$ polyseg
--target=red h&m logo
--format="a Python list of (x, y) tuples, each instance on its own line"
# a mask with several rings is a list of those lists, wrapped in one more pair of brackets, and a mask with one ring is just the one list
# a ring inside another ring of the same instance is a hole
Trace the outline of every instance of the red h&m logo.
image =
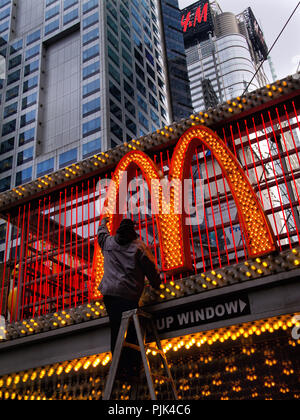
[(187, 32), (187, 28), (195, 27), (197, 23), (207, 22), (208, 12), (208, 3), (206, 3), (201, 12), (201, 6), (198, 7), (195, 13), (194, 22), (192, 22), (191, 17), (191, 11), (189, 12), (188, 13), (186, 17), (183, 15), (181, 20), (181, 24), (183, 28), (183, 32)]

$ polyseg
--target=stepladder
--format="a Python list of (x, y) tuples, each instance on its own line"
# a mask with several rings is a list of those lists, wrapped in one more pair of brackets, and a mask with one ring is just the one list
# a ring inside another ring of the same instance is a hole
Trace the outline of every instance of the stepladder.
[[(135, 309), (123, 313), (119, 331), (113, 355), (111, 364), (106, 382), (102, 399), (107, 400), (111, 399), (113, 390), (117, 376), (123, 348), (127, 348), (139, 352), (141, 357), (144, 374), (140, 376), (139, 380), (142, 381), (145, 376), (151, 400), (158, 400), (155, 390), (155, 378), (157, 377), (167, 383), (170, 388), (173, 401), (178, 399), (176, 388), (166, 356), (163, 350), (154, 319), (152, 315), (139, 309)], [(162, 364), (165, 374), (161, 375), (157, 375), (152, 372), (147, 350), (153, 350), (161, 358)], [(126, 341), (127, 333), (130, 326), (132, 322), (136, 335), (136, 344)], [(146, 343), (146, 338), (147, 332), (150, 333), (156, 347), (153, 347), (153, 343), (150, 345)], [(134, 394), (132, 399), (136, 399), (136, 395)]]

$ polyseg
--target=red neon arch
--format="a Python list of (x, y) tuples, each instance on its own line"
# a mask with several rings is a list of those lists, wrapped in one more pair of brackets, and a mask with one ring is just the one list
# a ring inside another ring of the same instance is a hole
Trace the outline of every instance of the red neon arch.
[[(191, 162), (196, 147), (203, 145), (208, 148), (216, 159), (224, 173), (234, 199), (244, 234), (249, 257), (254, 257), (270, 253), (276, 249), (275, 241), (271, 227), (259, 201), (246, 175), (235, 157), (220, 138), (208, 128), (201, 126), (195, 126), (186, 131), (179, 140), (173, 153), (169, 175), (169, 181), (188, 179)], [(186, 213), (182, 202), (183, 214), (175, 214), (174, 195), (170, 203), (171, 215), (162, 214), (163, 197), (160, 189), (158, 195), (159, 213), (156, 217), (162, 260), (162, 265), (164, 270), (172, 273), (191, 269), (191, 259), (189, 243), (188, 230), (184, 222)], [(116, 202), (119, 207), (119, 197), (120, 175), (121, 171), (127, 171), (127, 179), (128, 183), (133, 178), (137, 167), (141, 170), (151, 191), (151, 180), (161, 180), (162, 176), (153, 161), (144, 153), (140, 151), (132, 151), (123, 157), (115, 170), (113, 178), (117, 186), (116, 192)], [(103, 255), (96, 241), (94, 256), (93, 271), (95, 276), (94, 291), (100, 283), (103, 273)], [(109, 231), (114, 234), (122, 218), (122, 214), (113, 214), (113, 208), (110, 208), (111, 213), (108, 225)], [(109, 187), (107, 198), (113, 193)], [(99, 296), (99, 292), (95, 292), (95, 297)]]

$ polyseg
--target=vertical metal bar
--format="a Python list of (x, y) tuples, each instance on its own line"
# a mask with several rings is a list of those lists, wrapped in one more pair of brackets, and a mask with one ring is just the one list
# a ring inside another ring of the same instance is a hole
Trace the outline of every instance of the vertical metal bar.
[(76, 230), (75, 249), (75, 281), (76, 279), (75, 288), (75, 309), (77, 305), (77, 298), (78, 280), (78, 186), (76, 186)]
[(234, 234), (233, 226), (230, 209), (228, 197), (227, 192), (224, 175), (222, 171), (221, 173), (222, 173), (223, 186), (226, 200), (227, 208), (230, 224), (231, 229), (232, 237), (234, 248), (236, 263), (238, 263), (239, 262), (238, 257), (236, 244)]
[(30, 234), (29, 232), (30, 226), (30, 204), (29, 202), (28, 209), (27, 221), (26, 234), (26, 245), (25, 258), (24, 275), (22, 293), (22, 297), (20, 301), (21, 305), (21, 311), (20, 318), (22, 321), (23, 317), (24, 307), (26, 290), (27, 274), (27, 264), (29, 257), (28, 250)]
[[(267, 188), (268, 198), (269, 196), (270, 207), (272, 211), (273, 218), (274, 224), (276, 231), (278, 237), (279, 235), (275, 215), (272, 202), (271, 195), (269, 187), (267, 174), (265, 168), (265, 166), (263, 162), (263, 158), (261, 150), (256, 127), (255, 120), (256, 119), (252, 118), (254, 130), (255, 130), (256, 139), (261, 161), (263, 163), (261, 164), (263, 171), (265, 180)], [(281, 249), (281, 245), (280, 243), (280, 247)]]
[(84, 301), (84, 185), (82, 182), (82, 192), (81, 196), (82, 200), (81, 202), (82, 206), (82, 211), (81, 230), (82, 234), (81, 247), (82, 256), (81, 257), (81, 288), (80, 286), (81, 292), (81, 302), (83, 305)]
[[(287, 181), (285, 173), (287, 169), (285, 164), (284, 166), (281, 156), (282, 152), (278, 143), (275, 132), (273, 123), (270, 112), (268, 112), (269, 118), (271, 125), (274, 137), (275, 142), (277, 147), (279, 159), (283, 174), (285, 185), (287, 190), (288, 198), (291, 204), (291, 208), (292, 214), (294, 220), (295, 226), (297, 233), (299, 243), (300, 241), (300, 237), (299, 232), (296, 226), (300, 226), (300, 222), (298, 219), (298, 225), (296, 219), (296, 218), (292, 204), (291, 194), (290, 193), (291, 191)], [(289, 245), (292, 247), (292, 244)]]
[(73, 258), (73, 187), (71, 187), (71, 206), (70, 225), (70, 266), (69, 285), (69, 308), (73, 307), (72, 306), (72, 301), (73, 281), (74, 275), (73, 271), (74, 267)]
[(63, 276), (62, 295), (62, 308), (64, 311), (65, 299), (65, 294), (66, 276), (65, 272), (66, 262), (66, 227), (67, 219), (66, 221), (67, 205), (67, 191), (65, 187), (64, 196), (64, 237), (63, 256)]
[[(88, 197), (88, 281), (90, 285), (91, 279), (90, 260), (90, 196), (89, 179), (88, 182), (88, 193), (87, 191)], [(88, 287), (88, 302), (90, 302), (91, 298), (91, 289), (92, 288)]]
[(246, 130), (248, 139), (249, 147), (251, 153), (252, 159), (252, 160), (254, 167), (255, 175), (257, 183), (259, 190), (260, 197), (262, 206), (264, 205), (263, 201), (262, 194), (260, 186), (260, 181), (258, 177), (256, 164), (250, 139), (249, 131), (248, 129), (247, 122), (248, 121), (244, 120)]
[(139, 228), (140, 238), (142, 241), (142, 234), (141, 223), (141, 219), (140, 208), (141, 210), (140, 201), (139, 193), (138, 176), (138, 172), (136, 169), (136, 182), (137, 196), (138, 218)]
[(36, 258), (35, 267), (34, 286), (33, 298), (32, 315), (34, 318), (35, 314), (35, 309), (36, 297), (36, 293), (37, 283), (36, 285), (37, 279), (38, 266), (39, 246), (39, 238), (40, 220), (40, 216), (41, 208), (40, 210), (41, 200), (39, 200), (38, 215), (38, 223), (36, 239)]
[[(201, 195), (203, 203), (204, 203), (204, 212), (205, 224), (207, 240), (209, 255), (211, 268), (213, 269), (213, 264), (211, 251), (210, 242), (209, 236), (207, 219), (206, 215), (205, 204), (205, 197), (203, 191), (201, 181), (200, 183)], [(201, 172), (200, 170), (200, 166), (198, 156), (198, 152), (196, 155), (197, 165), (199, 177), (200, 177)]]
[(20, 216), (20, 212), (21, 208), (19, 207), (18, 217), (17, 228), (17, 233), (15, 241), (15, 256), (14, 271), (13, 280), (12, 289), (11, 310), (10, 322), (12, 323), (13, 318), (14, 300), (14, 296), (15, 280), (16, 272), (17, 260), (18, 244), (19, 230)]
[(25, 204), (23, 207), (23, 214), (22, 223), (20, 245), (19, 265), (18, 280), (17, 285), (16, 306), (15, 317), (15, 321), (19, 320), (19, 316), (20, 296), (21, 296), (20, 289), (20, 280), (23, 276), (24, 266), (24, 251), (23, 253), (24, 245), (24, 230), (25, 222)]
[(45, 215), (45, 203), (46, 197), (44, 197), (43, 211), (42, 224), (42, 244), (40, 270), (40, 277), (39, 294), (39, 298), (38, 315), (40, 316), (41, 305), (42, 295), (42, 288), (44, 269), (43, 270), (44, 264), (44, 260), (43, 262), (44, 254), (44, 241)]
[(59, 203), (59, 220), (58, 245), (57, 265), (57, 275), (56, 294), (56, 311), (58, 311), (59, 307), (58, 301), (59, 303), (59, 297), (60, 273), (60, 253), (61, 233), (61, 208), (62, 192), (60, 192)]
[[(3, 270), (2, 283), (1, 290), (0, 309), (0, 315), (2, 312), (3, 301), (4, 295), (4, 287), (5, 283), (6, 267), (7, 258), (8, 244), (9, 239), (10, 221), (10, 214), (8, 214), (7, 225), (6, 235), (5, 248), (4, 265)], [(7, 283), (7, 287), (8, 289), (8, 285)]]
[[(273, 171), (279, 199), (285, 226), (287, 232), (288, 240), (291, 247), (291, 240), (289, 234), (289, 230), (288, 228), (284, 210), (283, 207), (281, 195), (278, 183), (277, 176), (274, 163), (272, 154), (269, 143), (269, 139), (267, 133), (265, 121), (262, 113), (261, 112), (261, 117), (264, 129), (265, 137), (266, 137), (269, 154), (269, 155), (271, 159), (272, 167)], [(280, 238), (278, 235), (278, 241), (280, 244)]]
[[(193, 234), (191, 226), (191, 222), (190, 209), (188, 199), (187, 201), (188, 210), (189, 226), (190, 234), (192, 246), (193, 256), (194, 264), (194, 268), (196, 275), (197, 273), (197, 267), (195, 251), (194, 242)], [(192, 168), (190, 169), (192, 178), (193, 178), (192, 169)]]
[[(203, 267), (203, 271), (206, 272), (205, 258), (204, 255), (202, 240), (202, 236), (200, 227), (200, 223), (198, 209), (197, 200), (196, 195), (194, 182), (193, 175), (192, 167), (191, 166), (191, 170), (192, 186), (194, 199), (196, 212), (197, 221), (197, 225), (199, 240), (201, 252)], [(197, 149), (195, 149), (195, 153), (197, 156)], [(199, 179), (201, 183), (201, 181), (200, 174), (199, 175)], [(205, 210), (205, 208), (203, 208), (203, 213)], [(204, 206), (204, 201), (202, 201), (203, 203)]]
[(216, 227), (216, 223), (213, 205), (211, 192), (209, 176), (207, 165), (205, 150), (204, 145), (202, 147), (203, 151), (205, 166), (206, 174), (207, 178), (209, 195), (210, 199), (212, 214), (213, 218), (213, 222), (215, 234), (217, 249), (219, 261), (219, 266), (222, 267), (221, 259), (220, 254), (219, 244), (218, 240), (218, 236)]
[[(242, 151), (244, 159), (244, 163), (246, 168), (247, 175), (249, 178), (249, 174), (247, 161), (245, 153), (244, 146), (241, 134), (239, 123), (237, 123), (237, 126), (239, 134), (240, 141), (241, 143)], [(233, 133), (232, 134), (233, 136)]]
[(47, 267), (46, 272), (45, 292), (45, 298), (43, 314), (47, 313), (48, 305), (47, 301), (49, 297), (49, 292), (48, 288), (49, 288), (48, 282), (49, 266), (49, 257), (50, 237), (50, 203), (51, 197), (49, 194), (48, 199), (48, 214), (47, 233), (47, 245), (46, 264)]
[(218, 181), (216, 175), (216, 171), (215, 169), (214, 158), (212, 154), (212, 164), (214, 175), (216, 187), (217, 196), (219, 205), (219, 209), (220, 213), (222, 227), (224, 238), (225, 248), (227, 259), (228, 266), (230, 264), (230, 260), (229, 259), (227, 243), (225, 230), (224, 225), (222, 210), (220, 201), (220, 197), (218, 185)]

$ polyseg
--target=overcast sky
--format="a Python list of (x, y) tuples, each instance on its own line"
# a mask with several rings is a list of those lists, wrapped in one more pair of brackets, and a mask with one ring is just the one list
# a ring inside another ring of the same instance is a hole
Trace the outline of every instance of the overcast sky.
[[(299, 0), (219, 0), (218, 2), (223, 11), (232, 12), (238, 14), (250, 6), (254, 13), (263, 30), (268, 47), (270, 48), (294, 9), (297, 5)], [(295, 73), (300, 61), (300, 5), (298, 10), (272, 51), (271, 56), (278, 79), (282, 79), (288, 75)], [(179, 7), (183, 8), (196, 2), (194, 0), (179, 0)], [(265, 69), (268, 76), (271, 77), (268, 64), (265, 64)]]

